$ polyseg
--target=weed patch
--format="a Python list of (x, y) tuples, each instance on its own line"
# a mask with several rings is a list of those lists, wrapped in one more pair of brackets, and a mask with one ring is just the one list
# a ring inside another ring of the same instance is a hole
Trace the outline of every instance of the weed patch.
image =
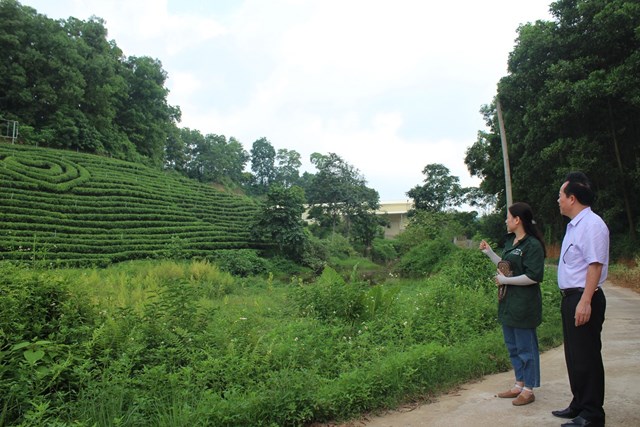
[[(0, 263), (0, 388), (2, 392), (1, 425), (110, 426), (174, 425), (179, 426), (242, 426), (305, 425), (320, 421), (345, 420), (368, 411), (395, 406), (402, 402), (438, 392), (489, 373), (510, 369), (508, 357), (497, 323), (495, 287), (471, 252), (450, 255), (456, 261), (444, 260), (441, 271), (427, 279), (398, 279), (372, 286), (353, 273), (348, 279), (328, 267), (315, 282), (235, 277), (204, 261), (178, 263), (166, 261), (124, 263), (104, 270), (28, 270)], [(555, 345), (561, 336), (556, 285), (551, 280), (543, 285), (545, 320), (539, 331), (541, 346)]]

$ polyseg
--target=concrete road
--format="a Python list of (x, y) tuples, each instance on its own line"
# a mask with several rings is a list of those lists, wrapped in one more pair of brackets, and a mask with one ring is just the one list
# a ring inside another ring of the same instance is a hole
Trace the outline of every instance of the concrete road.
[[(487, 376), (478, 382), (466, 384), (454, 392), (438, 397), (435, 402), (413, 407), (395, 410), (379, 416), (372, 416), (346, 424), (345, 426), (358, 427), (478, 426), (559, 426), (564, 420), (551, 415), (552, 410), (565, 408), (571, 399), (562, 346), (541, 354), (541, 387), (535, 390), (536, 399), (534, 403), (520, 407), (513, 406), (510, 399), (499, 399), (495, 394), (509, 388), (514, 382), (513, 371)], [(603, 355), (606, 379), (605, 411), (607, 418), (607, 426), (640, 426), (640, 294), (607, 282), (603, 287), (607, 300), (606, 318), (603, 329)]]

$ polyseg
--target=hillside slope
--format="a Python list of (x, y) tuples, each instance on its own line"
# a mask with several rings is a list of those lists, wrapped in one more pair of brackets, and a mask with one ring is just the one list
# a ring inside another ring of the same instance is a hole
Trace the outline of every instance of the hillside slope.
[(139, 164), (68, 151), (0, 143), (0, 259), (50, 262), (59, 265), (102, 265), (132, 259), (172, 257), (207, 257), (215, 250), (253, 247), (250, 234), (259, 206), (251, 199), (220, 192), (210, 187), (176, 175), (162, 172)]

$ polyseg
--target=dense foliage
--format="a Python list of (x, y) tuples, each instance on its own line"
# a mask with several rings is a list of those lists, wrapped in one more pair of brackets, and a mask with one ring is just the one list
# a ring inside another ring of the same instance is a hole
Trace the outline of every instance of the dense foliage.
[[(560, 0), (551, 4), (551, 11), (555, 19), (520, 26), (516, 46), (509, 58), (509, 74), (499, 81), (498, 90), (503, 112), (509, 148), (514, 199), (530, 202), (548, 233), (558, 240), (564, 228), (556, 203), (558, 191), (566, 173), (571, 170), (582, 170), (592, 179), (599, 195), (594, 209), (602, 214), (614, 235), (626, 235), (631, 240), (635, 239), (640, 210), (640, 58), (640, 3), (635, 0)], [(495, 104), (482, 109), (491, 132), (481, 132), (478, 140), (467, 152), (466, 162), (471, 172), (483, 179), (481, 187), (490, 194), (501, 194), (500, 204), (504, 205), (504, 177), (501, 148)]]
[[(175, 156), (181, 156), (178, 162), (168, 166), (200, 182), (232, 183), (241, 184), (244, 179), (243, 172), (249, 157), (239, 141), (232, 137), (228, 139), (223, 135), (208, 134), (203, 136), (199, 131), (183, 128), (177, 134), (174, 141), (176, 145)], [(171, 160), (171, 157), (167, 156), (167, 161)]]
[[(28, 426), (136, 426), (159, 425), (184, 426), (300, 426), (311, 422), (344, 419), (377, 408), (392, 407), (404, 400), (442, 391), (470, 379), (509, 368), (509, 362), (496, 321), (496, 291), (491, 279), (493, 265), (478, 251), (456, 249), (440, 261), (444, 267), (439, 275), (409, 282), (392, 280), (383, 285), (369, 286), (352, 275), (345, 278), (328, 267), (314, 284), (296, 280), (286, 283), (257, 278), (237, 279), (206, 262), (177, 263), (172, 261), (124, 263), (101, 270), (31, 270), (0, 263), (0, 424)], [(545, 320), (538, 332), (543, 348), (559, 343), (558, 296), (550, 273), (544, 287)]]
[(406, 193), (414, 202), (414, 209), (417, 211), (440, 212), (448, 210), (455, 207), (460, 204), (467, 190), (462, 188), (459, 183), (459, 177), (451, 175), (449, 169), (445, 166), (441, 164), (429, 164), (421, 171), (425, 177), (423, 185), (416, 186)]
[(384, 219), (375, 214), (379, 206), (379, 195), (376, 190), (368, 187), (365, 179), (359, 170), (334, 153), (323, 155), (319, 153), (312, 153), (311, 160), (318, 170), (305, 192), (309, 205), (309, 216), (324, 233), (334, 233), (338, 232), (367, 249), (371, 246), (374, 239), (382, 235), (382, 227), (385, 223)]
[[(479, 202), (484, 198), (462, 187), (442, 164), (426, 165), (424, 183), (409, 191), (417, 206), (407, 230), (395, 241), (380, 239), (379, 197), (357, 169), (335, 153), (311, 155), (318, 174), (299, 174), (300, 154), (286, 149), (276, 150), (265, 137), (254, 142), (250, 155), (235, 138), (177, 128), (180, 110), (167, 104), (166, 75), (158, 59), (126, 57), (108, 37), (102, 19), (53, 21), (13, 0), (0, 0), (0, 49), (8, 60), (0, 62), (0, 118), (20, 121), (20, 145), (0, 144), (0, 261), (0, 296), (0, 426), (297, 425), (345, 418), (446, 389), (471, 378), (510, 367), (497, 323), (494, 266), (478, 251), (462, 250), (451, 243), (454, 236), (505, 232), (501, 214), (479, 222), (475, 213), (449, 212), (470, 196)], [(597, 205), (615, 232), (635, 231), (639, 199), (638, 138), (640, 9), (634, 1), (562, 0), (552, 5), (556, 21), (524, 25), (499, 90), (510, 136), (516, 198), (533, 203), (542, 223), (558, 235), (560, 228), (555, 200), (562, 175), (570, 169), (584, 169), (602, 191)], [(468, 151), (466, 163), (480, 178), (489, 201), (502, 188), (503, 171), (494, 107), (483, 108), (489, 128)], [(551, 271), (543, 284), (544, 321), (538, 331), (542, 348), (559, 344), (558, 296)], [(202, 182), (239, 185), (265, 203), (215, 190), (183, 176)], [(311, 205), (312, 235), (301, 220), (305, 201)], [(302, 263), (320, 277), (305, 283), (298, 275)], [(67, 266), (109, 266), (103, 270), (49, 269)], [(165, 261), (110, 264), (139, 258), (173, 260)], [(354, 246), (388, 269), (358, 257)], [(263, 259), (255, 249), (270, 249), (275, 258)], [(178, 171), (166, 174), (144, 163)]]
[(0, 145), (0, 259), (37, 262), (47, 265), (104, 265), (130, 259), (208, 257), (218, 250), (258, 248), (251, 235), (251, 231), (261, 207), (251, 199), (220, 192), (210, 187), (182, 177), (133, 163), (67, 151), (6, 144)]
[(108, 41), (104, 21), (98, 18), (83, 21), (73, 18), (63, 21), (55, 21), (14, 0), (0, 0), (0, 49), (3, 59), (0, 63), (0, 118), (19, 121), (20, 125), (20, 137), (32, 144), (103, 154), (130, 160), (142, 160), (159, 165), (163, 162), (166, 139), (181, 115), (179, 109), (167, 104), (168, 91), (164, 86), (167, 76), (159, 61), (148, 57), (126, 57), (113, 41)]
[(277, 249), (278, 253), (296, 261), (300, 261), (303, 255), (305, 242), (307, 238), (305, 231), (305, 224), (302, 218), (304, 211), (304, 191), (299, 187), (295, 186), (287, 188), (274, 184), (269, 190), (257, 223), (253, 231), (257, 241), (268, 242)]
[[(203, 134), (196, 129), (178, 128), (181, 115), (179, 107), (168, 105), (167, 73), (163, 69), (160, 59), (126, 56), (113, 40), (109, 40), (104, 20), (96, 17), (84, 21), (71, 17), (66, 20), (53, 20), (14, 0), (0, 0), (0, 50), (4, 59), (0, 62), (0, 123), (6, 124), (5, 120), (18, 122), (18, 139), (20, 143), (43, 147), (60, 148), (101, 155), (171, 169), (199, 181), (222, 183), (231, 187), (243, 187), (258, 194), (266, 193), (265, 185), (277, 182), (287, 186), (295, 184), (299, 175), (299, 154), (292, 150), (275, 150), (264, 137), (255, 142), (265, 148), (249, 155), (237, 139), (217, 134)], [(244, 169), (250, 159), (256, 165), (255, 176), (246, 176)]]

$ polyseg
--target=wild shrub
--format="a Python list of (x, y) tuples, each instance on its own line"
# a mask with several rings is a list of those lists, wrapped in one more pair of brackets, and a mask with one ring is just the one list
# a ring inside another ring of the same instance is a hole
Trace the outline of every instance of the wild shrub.
[(330, 257), (334, 257), (340, 259), (346, 259), (353, 256), (357, 254), (348, 239), (344, 236), (337, 233), (333, 233), (325, 238), (323, 242), (328, 252)]
[(302, 264), (318, 274), (320, 274), (327, 263), (330, 256), (329, 251), (323, 241), (310, 234), (305, 242), (302, 257)]
[(326, 267), (316, 282), (298, 287), (294, 297), (298, 307), (302, 314), (311, 316), (322, 320), (329, 321), (336, 319), (347, 321), (354, 321), (361, 317), (364, 309), (363, 298), (363, 292), (364, 288), (361, 282), (346, 282), (332, 267)]
[(225, 271), (235, 276), (244, 277), (265, 274), (268, 270), (268, 262), (263, 258), (261, 258), (255, 250), (243, 249), (233, 250), (218, 251), (212, 260), (219, 266), (221, 270)]
[[(167, 260), (165, 261), (161, 261), (151, 264), (147, 263), (145, 267), (137, 270), (136, 277), (138, 279), (144, 279), (144, 281), (149, 281), (155, 284), (167, 281), (178, 280), (185, 276), (185, 264), (180, 264), (174, 261)], [(137, 264), (130, 264), (131, 266), (135, 266)]]
[(468, 249), (464, 250), (456, 249), (451, 252), (442, 262), (440, 270), (442, 276), (454, 286), (461, 286), (469, 288), (484, 288), (495, 289), (495, 284), (493, 280), (496, 273), (496, 266), (480, 250)]
[(386, 272), (383, 267), (367, 258), (357, 255), (352, 257), (344, 259), (332, 258), (329, 261), (329, 266), (338, 272), (345, 280), (356, 281), (361, 281), (369, 283), (375, 283), (386, 278)]
[(386, 303), (381, 304), (382, 309), (377, 316), (368, 318), (368, 328), (375, 332), (375, 341), (382, 343), (393, 342), (397, 348), (405, 348), (422, 343), (432, 342), (444, 345), (456, 345), (476, 336), (484, 334), (496, 328), (497, 301), (494, 294), (483, 288), (469, 288), (455, 285), (440, 273), (428, 279), (411, 284), (409, 289), (404, 288), (394, 297), (394, 288), (388, 288), (382, 296), (388, 298)]
[(374, 239), (371, 252), (371, 256), (373, 261), (384, 264), (388, 264), (394, 261), (398, 258), (398, 253), (395, 246), (397, 244), (393, 240), (378, 238)]
[(397, 301), (400, 292), (400, 288), (396, 286), (388, 286), (378, 285), (369, 289), (363, 294), (364, 316), (365, 319), (372, 319), (384, 316), (389, 312)]
[(640, 290), (640, 255), (637, 255), (634, 260), (627, 260), (623, 262), (623, 260), (609, 266), (609, 278), (617, 284), (637, 290)]
[(421, 245), (426, 241), (442, 240), (445, 241), (452, 241), (454, 236), (458, 236), (465, 233), (465, 226), (460, 221), (467, 222), (465, 218), (454, 212), (435, 212), (419, 210), (412, 215), (406, 229), (396, 237), (396, 241), (397, 249), (401, 255), (406, 254), (411, 249)]
[(175, 260), (187, 258), (187, 251), (186, 253), (187, 245), (186, 243), (179, 235), (175, 234), (171, 236), (170, 242), (166, 246), (166, 258)]
[(195, 261), (188, 264), (185, 272), (188, 280), (198, 287), (198, 293), (200, 298), (209, 299), (216, 299), (232, 292), (235, 284), (235, 280), (231, 274), (221, 270), (217, 265), (204, 261)]
[[(328, 267), (313, 284), (294, 279), (288, 283), (257, 277), (235, 279), (212, 263), (201, 261), (185, 264), (160, 261), (119, 264), (106, 270), (31, 271), (0, 268), (0, 385), (4, 405), (3, 425), (102, 425), (243, 426), (303, 425), (340, 420), (447, 388), (483, 374), (509, 368), (508, 358), (495, 317), (497, 303), (495, 292), (471, 281), (473, 271), (466, 271), (468, 279), (457, 283), (442, 272), (416, 280), (397, 279), (372, 287), (359, 280), (355, 269), (347, 279)], [(539, 329), (540, 345), (547, 345), (561, 336), (556, 285), (543, 284), (544, 322)], [(49, 299), (36, 298), (40, 303), (27, 305), (32, 293), (54, 297), (60, 312), (52, 317)], [(476, 263), (475, 255), (462, 255), (462, 262)], [(27, 306), (34, 309), (34, 318), (22, 309)], [(228, 293), (218, 292), (219, 286), (228, 287)]]
[(402, 256), (399, 262), (395, 267), (395, 271), (404, 277), (425, 277), (437, 271), (440, 267), (443, 260), (452, 252), (459, 249), (450, 242), (443, 240), (429, 240), (409, 250), (409, 252)]
[(416, 327), (412, 332), (418, 342), (436, 342), (446, 345), (452, 345), (464, 342), (496, 328), (497, 302), (494, 293), (488, 292), (486, 288), (472, 288), (454, 285), (445, 275), (439, 275), (430, 280), (427, 288), (424, 292), (416, 301), (416, 305), (421, 310), (415, 310), (414, 323)]
[(545, 268), (543, 281), (541, 285), (542, 300), (543, 306), (543, 318), (542, 323), (537, 329), (539, 344), (541, 349), (547, 349), (562, 344), (561, 319), (560, 307), (561, 303), (561, 295), (558, 290), (557, 277), (557, 270), (555, 266), (546, 265)]
[(276, 278), (287, 280), (294, 276), (308, 276), (312, 274), (309, 268), (303, 266), (289, 259), (280, 256), (276, 256), (268, 259), (269, 267), (269, 271), (273, 273)]
[(3, 404), (0, 408), (0, 421), (17, 419), (32, 411), (37, 411), (37, 404), (48, 406), (47, 402), (63, 399), (65, 394), (73, 392), (78, 386), (75, 369), (77, 361), (69, 349), (76, 343), (84, 341), (90, 335), (91, 325), (96, 314), (83, 296), (76, 293), (62, 280), (54, 274), (39, 273), (14, 267), (0, 262), (0, 348), (0, 388)]

